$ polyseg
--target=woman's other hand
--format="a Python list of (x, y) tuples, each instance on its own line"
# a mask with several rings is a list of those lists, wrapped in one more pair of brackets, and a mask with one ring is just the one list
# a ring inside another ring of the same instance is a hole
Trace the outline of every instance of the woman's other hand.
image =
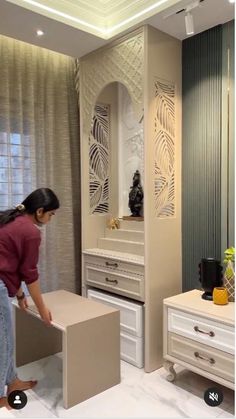
[(19, 308), (25, 311), (26, 311), (28, 307), (27, 299), (25, 296), (22, 300), (18, 300), (18, 304)]

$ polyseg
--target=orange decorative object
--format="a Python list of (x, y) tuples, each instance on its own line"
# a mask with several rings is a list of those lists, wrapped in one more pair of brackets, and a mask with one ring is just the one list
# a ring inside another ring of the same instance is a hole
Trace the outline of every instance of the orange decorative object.
[(228, 293), (226, 288), (224, 287), (215, 287), (213, 291), (213, 301), (215, 304), (222, 305), (228, 304)]

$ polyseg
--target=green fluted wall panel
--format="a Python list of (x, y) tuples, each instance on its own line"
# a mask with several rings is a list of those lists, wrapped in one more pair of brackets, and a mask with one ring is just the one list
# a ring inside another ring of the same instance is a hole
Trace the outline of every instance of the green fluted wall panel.
[(234, 76), (235, 72), (234, 67), (235, 60), (234, 47), (235, 42), (234, 25), (234, 21), (230, 21), (223, 25), (222, 52), (222, 148), (221, 195), (221, 217), (222, 221), (221, 230), (221, 254), (223, 259), (225, 249), (235, 244), (235, 103), (235, 93)]
[(198, 277), (198, 265), (202, 257), (212, 257), (221, 258), (221, 175), (220, 171), (221, 163), (221, 106), (222, 60), (222, 27), (219, 26), (183, 41), (183, 129), (182, 162), (182, 217), (183, 291), (201, 287)]

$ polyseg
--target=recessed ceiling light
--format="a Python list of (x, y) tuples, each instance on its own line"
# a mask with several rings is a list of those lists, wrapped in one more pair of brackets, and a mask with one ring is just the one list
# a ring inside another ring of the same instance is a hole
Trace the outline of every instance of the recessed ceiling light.
[(235, 3), (235, 0), (229, 0), (230, 3)]
[(44, 35), (44, 31), (43, 31), (39, 29), (39, 30), (36, 31), (37, 36), (43, 36)]

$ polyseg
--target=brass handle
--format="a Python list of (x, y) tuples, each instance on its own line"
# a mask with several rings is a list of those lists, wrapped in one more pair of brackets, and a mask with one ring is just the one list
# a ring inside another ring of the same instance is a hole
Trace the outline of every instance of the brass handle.
[(114, 279), (115, 280), (111, 279), (110, 279), (106, 277), (106, 279), (105, 277), (106, 282), (117, 284), (118, 284), (118, 280)]
[(198, 353), (200, 352), (194, 352), (194, 356), (199, 359), (201, 359), (207, 361), (211, 364), (215, 364), (215, 360), (213, 358), (209, 358), (203, 357), (203, 356)]
[(118, 266), (118, 264), (114, 262), (107, 262), (106, 260), (105, 264), (106, 262), (106, 266), (109, 266), (117, 268)]
[(209, 335), (210, 337), (214, 337), (215, 335), (216, 334), (212, 331), (206, 332), (202, 330), (200, 330), (198, 326), (194, 326), (194, 330), (197, 332)]

